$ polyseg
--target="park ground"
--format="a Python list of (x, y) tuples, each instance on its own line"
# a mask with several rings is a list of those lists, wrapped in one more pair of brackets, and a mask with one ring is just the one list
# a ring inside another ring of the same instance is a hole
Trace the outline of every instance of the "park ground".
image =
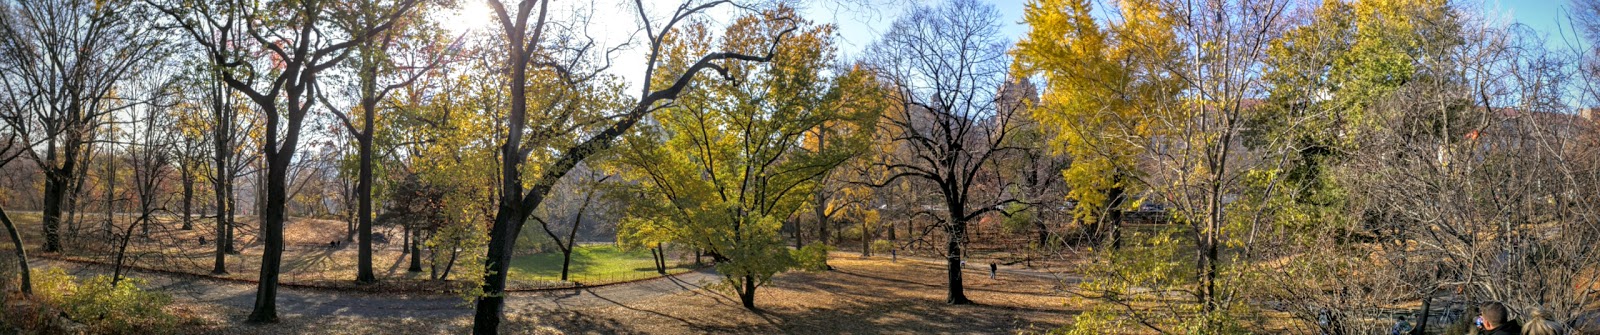
[[(989, 279), (986, 266), (970, 265), (965, 273), (966, 293), (976, 305), (945, 305), (946, 279), (944, 264), (929, 259), (869, 257), (835, 251), (831, 256), (832, 271), (781, 273), (756, 293), (757, 311), (746, 311), (711, 268), (694, 269), (692, 260), (681, 258), (666, 278), (655, 274), (648, 251), (624, 251), (608, 244), (591, 244), (574, 251), (573, 279), (587, 286), (570, 288), (558, 285), (560, 254), (524, 254), (514, 263), (513, 286), (530, 290), (509, 293), (503, 333), (626, 334), (758, 333), (854, 334), (869, 333), (1009, 333), (1045, 331), (1066, 325), (1083, 308), (1070, 292), (1076, 279), (1006, 266), (997, 279)], [(468, 332), (473, 312), (466, 299), (429, 284), (426, 274), (405, 273), (397, 240), (377, 247), (379, 285), (353, 285), (355, 248), (348, 244), (330, 248), (327, 243), (343, 236), (344, 223), (326, 220), (297, 220), (286, 229), (285, 284), (278, 299), (281, 323), (266, 325), (242, 324), (254, 299), (254, 280), (260, 247), (252, 238), (243, 238), (241, 254), (228, 256), (230, 274), (209, 276), (211, 249), (198, 245), (198, 236), (211, 232), (209, 222), (199, 221), (193, 231), (177, 230), (170, 220), (153, 229), (151, 238), (135, 237), (130, 248), (134, 266), (155, 271), (133, 270), (130, 275), (148, 281), (147, 288), (171, 295), (175, 301), (166, 309), (184, 319), (178, 331), (199, 334), (456, 334)], [(37, 269), (62, 268), (80, 277), (111, 273), (106, 250), (70, 251), (66, 254), (31, 254)], [(37, 213), (14, 215), (33, 250), (39, 250)], [(241, 236), (254, 236), (248, 227), (241, 230)]]
[[(778, 275), (757, 293), (758, 311), (746, 311), (732, 294), (719, 288), (720, 277), (705, 269), (666, 277), (613, 285), (571, 289), (510, 293), (503, 333), (584, 334), (800, 333), (804, 334), (927, 333), (979, 334), (1042, 331), (1062, 326), (1080, 310), (1061, 286), (1062, 280), (1045, 274), (1007, 270), (994, 280), (975, 268), (966, 272), (967, 293), (978, 305), (944, 305), (944, 273), (941, 264), (905, 259), (898, 261), (836, 253), (830, 262), (836, 270), (820, 272), (791, 272)], [(453, 295), (372, 293), (287, 287), (279, 295), (280, 324), (254, 325), (239, 323), (249, 312), (254, 286), (238, 282), (141, 272), (132, 275), (147, 279), (151, 289), (163, 291), (175, 297), (168, 310), (186, 319), (179, 331), (200, 334), (457, 334), (469, 331), (472, 310), (463, 299)], [(73, 262), (43, 261), (41, 268), (60, 267), (80, 277), (108, 272), (105, 267)]]

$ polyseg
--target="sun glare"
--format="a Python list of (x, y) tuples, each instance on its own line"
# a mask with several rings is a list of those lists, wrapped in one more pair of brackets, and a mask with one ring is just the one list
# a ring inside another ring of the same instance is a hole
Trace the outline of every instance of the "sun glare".
[(460, 8), (450, 11), (442, 16), (440, 23), (445, 28), (455, 33), (464, 33), (470, 31), (484, 29), (494, 22), (493, 11), (485, 1), (477, 0), (469, 0), (461, 3)]

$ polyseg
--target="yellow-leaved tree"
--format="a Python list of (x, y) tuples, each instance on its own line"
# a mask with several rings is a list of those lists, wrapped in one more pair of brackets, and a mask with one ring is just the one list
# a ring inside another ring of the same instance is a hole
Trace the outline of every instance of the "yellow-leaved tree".
[(1030, 3), (1026, 19), (1034, 28), (1016, 50), (1018, 68), (1044, 75), (1048, 82), (1047, 92), (1033, 114), (1040, 123), (1056, 130), (1052, 145), (1074, 161), (1063, 173), (1070, 190), (1068, 196), (1077, 202), (1072, 213), (1080, 223), (1091, 226), (1090, 232), (1105, 233), (1109, 247), (1120, 246), (1120, 228), (1122, 212), (1138, 201), (1131, 201), (1144, 190), (1139, 162), (1147, 142), (1140, 140), (1153, 137), (1162, 125), (1150, 117), (1151, 112), (1176, 99), (1181, 83), (1163, 67), (1178, 61), (1169, 20), (1158, 15), (1151, 4), (1132, 3), (1122, 8), (1125, 20), (1104, 28), (1092, 17), (1090, 5), (1087, 0), (1043, 0)]
[[(817, 26), (797, 18), (794, 8), (783, 7), (736, 19), (721, 39), (713, 39), (705, 22), (668, 33), (663, 63), (667, 69), (682, 69), (694, 63), (696, 56), (717, 49), (756, 54), (769, 47), (776, 51), (769, 63), (742, 62), (726, 64), (725, 78), (705, 80), (698, 77), (673, 105), (654, 114), (653, 123), (641, 125), (623, 140), (614, 163), (633, 182), (640, 197), (630, 206), (629, 217), (619, 225), (619, 239), (627, 244), (650, 246), (667, 241), (703, 251), (717, 261), (717, 268), (747, 308), (754, 309), (754, 291), (775, 274), (797, 265), (800, 260), (821, 261), (819, 255), (792, 255), (780, 235), (782, 221), (803, 206), (821, 177), (868, 147), (870, 130), (833, 133), (828, 146), (809, 150), (807, 144), (820, 128), (871, 130), (877, 118), (876, 94), (860, 94), (878, 86), (870, 72), (847, 70), (830, 78), (824, 70), (834, 60), (834, 49), (829, 40), (832, 26)], [(816, 247), (795, 252), (819, 254)], [(656, 77), (657, 82), (675, 78)]]

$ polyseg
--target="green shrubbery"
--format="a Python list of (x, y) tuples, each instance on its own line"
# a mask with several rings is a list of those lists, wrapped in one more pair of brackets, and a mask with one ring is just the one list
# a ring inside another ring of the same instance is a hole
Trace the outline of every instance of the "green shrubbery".
[[(138, 288), (144, 281), (134, 278), (125, 278), (112, 286), (112, 277), (100, 275), (81, 281), (57, 267), (45, 270), (33, 270), (34, 295), (7, 302), (1, 323), (22, 333), (49, 333), (82, 331), (89, 333), (170, 333), (177, 323), (177, 319), (162, 309), (172, 301), (168, 295)], [(61, 320), (62, 316), (71, 321)]]
[(886, 240), (874, 240), (871, 245), (871, 250), (875, 253), (881, 254), (890, 252), (890, 250), (894, 249), (894, 243)]
[(791, 256), (795, 262), (795, 269), (807, 271), (824, 271), (829, 269), (827, 264), (828, 254), (832, 247), (819, 243), (812, 243), (802, 248), (791, 251)]

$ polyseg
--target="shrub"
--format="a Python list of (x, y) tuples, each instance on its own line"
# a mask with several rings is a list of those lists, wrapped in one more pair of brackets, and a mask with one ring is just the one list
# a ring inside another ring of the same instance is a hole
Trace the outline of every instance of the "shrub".
[(894, 246), (892, 242), (885, 240), (874, 240), (871, 245), (871, 250), (875, 253), (888, 253)]
[(807, 271), (824, 271), (829, 269), (827, 263), (828, 253), (832, 247), (819, 243), (813, 243), (797, 250), (791, 251), (792, 257), (795, 261), (795, 268)]
[(7, 323), (16, 324), (19, 328), (50, 332), (46, 329), (31, 328), (27, 325), (50, 326), (50, 310), (61, 310), (70, 319), (86, 326), (88, 333), (167, 333), (176, 326), (177, 319), (162, 309), (172, 301), (169, 295), (143, 290), (137, 286), (145, 283), (141, 279), (125, 277), (113, 286), (111, 277), (99, 275), (80, 282), (60, 268), (51, 268), (46, 270), (34, 270), (34, 300), (37, 306), (25, 306), (30, 310), (20, 311), (19, 320), (8, 316)]

